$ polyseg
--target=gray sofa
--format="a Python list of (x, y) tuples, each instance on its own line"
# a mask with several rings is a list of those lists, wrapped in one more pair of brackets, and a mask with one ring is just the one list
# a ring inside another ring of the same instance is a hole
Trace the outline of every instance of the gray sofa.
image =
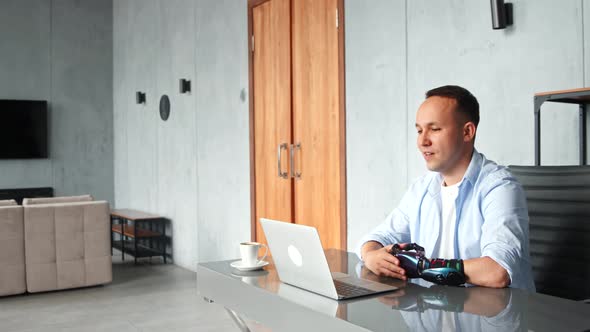
[(108, 201), (94, 201), (90, 195), (79, 196), (48, 198), (28, 198), (23, 200), (23, 206), (18, 205), (14, 200), (0, 201), (0, 296), (14, 295), (27, 292), (38, 292), (105, 284), (112, 281), (112, 263), (110, 251), (110, 213)]

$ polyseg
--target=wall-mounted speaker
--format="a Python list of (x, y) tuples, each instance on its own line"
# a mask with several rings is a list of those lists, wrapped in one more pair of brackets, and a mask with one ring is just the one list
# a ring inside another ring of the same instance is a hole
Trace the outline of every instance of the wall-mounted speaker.
[(179, 84), (179, 90), (181, 94), (191, 92), (191, 81), (186, 79), (180, 79)]
[(491, 6), (492, 22), (492, 26), (494, 30), (507, 28), (505, 27), (512, 25), (513, 21), (512, 4), (510, 3), (505, 3), (504, 0), (490, 0)]
[(145, 104), (146, 102), (146, 94), (144, 92), (138, 91), (136, 93), (136, 104)]

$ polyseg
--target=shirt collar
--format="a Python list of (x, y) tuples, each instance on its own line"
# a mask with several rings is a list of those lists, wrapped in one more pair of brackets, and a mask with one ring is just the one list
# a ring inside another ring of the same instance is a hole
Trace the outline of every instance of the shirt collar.
[(480, 153), (474, 148), (474, 150), (472, 156), (471, 161), (467, 169), (463, 178), (463, 179), (468, 181), (473, 186), (476, 182), (480, 174), (482, 165), (483, 155)]
[[(480, 173), (483, 156), (474, 148), (471, 160), (469, 165), (461, 181), (460, 188), (463, 187), (466, 182), (469, 182), (473, 187)], [(428, 191), (430, 195), (434, 196), (439, 194), (440, 192), (443, 179), (441, 174), (437, 172), (434, 172), (435, 174), (429, 186)]]

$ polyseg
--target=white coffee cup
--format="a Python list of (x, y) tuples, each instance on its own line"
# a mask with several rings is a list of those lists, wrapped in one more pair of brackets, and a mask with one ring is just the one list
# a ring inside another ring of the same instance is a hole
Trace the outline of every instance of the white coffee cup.
[[(264, 244), (256, 242), (241, 242), (240, 245), (240, 249), (242, 261), (242, 266), (255, 266), (257, 265), (266, 258), (268, 251), (268, 247)], [(258, 252), (260, 247), (264, 247), (265, 249), (264, 255), (260, 258), (258, 258)]]

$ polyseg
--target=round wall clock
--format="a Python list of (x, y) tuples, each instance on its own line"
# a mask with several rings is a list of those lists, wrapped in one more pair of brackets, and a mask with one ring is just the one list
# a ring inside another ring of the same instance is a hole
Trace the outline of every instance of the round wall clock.
[(159, 106), (160, 116), (163, 121), (165, 121), (169, 118), (170, 112), (170, 101), (168, 96), (166, 95), (162, 95)]

